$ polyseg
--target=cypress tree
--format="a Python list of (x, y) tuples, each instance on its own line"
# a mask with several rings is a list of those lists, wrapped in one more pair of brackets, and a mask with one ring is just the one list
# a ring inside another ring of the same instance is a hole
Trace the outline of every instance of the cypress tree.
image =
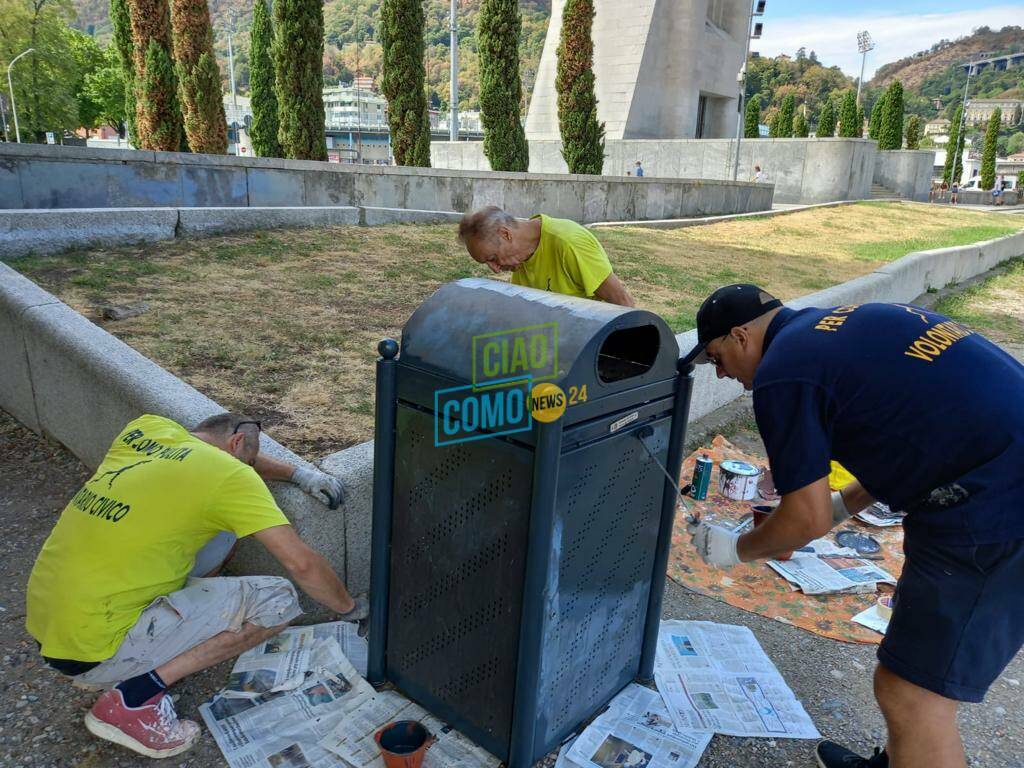
[(528, 147), (520, 116), (521, 83), (519, 63), (519, 38), (521, 30), (520, 9), (516, 0), (483, 0), (479, 13), (477, 34), (479, 55), (481, 116), (484, 130), (484, 152), (494, 171), (527, 171), (529, 163)]
[(981, 189), (990, 190), (994, 187), (996, 179), (997, 140), (1001, 125), (1001, 109), (997, 107), (993, 111), (987, 126), (984, 138), (980, 176)]
[(570, 173), (598, 174), (602, 172), (604, 156), (604, 124), (599, 122), (597, 116), (597, 102), (594, 89), (592, 23), (595, 11), (593, 0), (566, 0), (557, 55), (556, 89), (558, 96), (558, 113), (563, 155)]
[[(962, 105), (957, 107), (950, 125), (950, 131), (943, 174), (943, 180), (950, 185), (955, 178), (958, 182), (962, 174), (962, 163), (963, 139), (960, 129), (962, 117)], [(954, 155), (957, 159), (955, 168), (953, 167)]]
[(782, 138), (792, 137), (793, 133), (793, 124), (795, 108), (795, 98), (793, 94), (788, 94), (783, 99), (779, 113), (777, 128), (777, 137)]
[(831, 96), (828, 96), (820, 112), (816, 134), (820, 138), (834, 136), (836, 127), (836, 118), (834, 106)]
[[(388, 116), (394, 157), (398, 165), (430, 167), (430, 130), (425, 87), (424, 43), (424, 10), (420, 0), (384, 0), (381, 6), (381, 40), (383, 52), (382, 90), (388, 101)], [(285, 105), (282, 99), (282, 122)]]
[(855, 94), (853, 90), (848, 90), (844, 95), (840, 111), (840, 120), (839, 137), (857, 137), (858, 133), (857, 118), (857, 107)]
[(798, 112), (793, 120), (793, 136), (799, 138), (807, 138), (809, 134), (809, 126), (805, 117), (802, 112)]
[(177, 96), (177, 80), (171, 54), (171, 31), (169, 10), (167, 0), (127, 0), (132, 30), (134, 67), (136, 75), (136, 135), (134, 144), (137, 148), (164, 151), (180, 151), (183, 139), (182, 118)]
[(131, 21), (127, 0), (111, 0), (110, 9), (110, 14), (113, 30), (113, 39), (124, 76), (125, 88), (125, 124), (126, 132), (132, 141), (137, 141), (136, 132), (136, 108), (135, 99), (136, 77), (135, 73)]
[(277, 97), (275, 88), (273, 64), (271, 56), (273, 33), (270, 15), (264, 0), (254, 0), (253, 19), (250, 41), (250, 80), (251, 104), (253, 116), (251, 138), (255, 155), (262, 157), (280, 157), (282, 152), (278, 137), (279, 126)]
[(291, 159), (326, 160), (325, 117), (323, 102), (323, 59), (324, 37), (323, 6), (320, 0), (275, 0), (274, 5), (274, 28), (275, 38), (273, 50), (276, 90), (279, 104), (279, 140), (285, 157)]
[(878, 98), (872, 107), (870, 114), (868, 131), (869, 133), (869, 138), (881, 142), (881, 139), (886, 93), (882, 93)]
[(856, 137), (863, 138), (863, 133), (865, 118), (864, 110), (863, 107), (858, 105), (856, 115)]
[(759, 138), (760, 96), (754, 95), (748, 101), (745, 109), (744, 134), (744, 138)]
[(908, 150), (915, 150), (919, 148), (920, 135), (921, 131), (920, 124), (920, 118), (916, 115), (911, 115), (907, 121), (906, 130), (906, 144)]
[(885, 105), (882, 117), (882, 125), (879, 140), (879, 148), (886, 150), (898, 150), (902, 148), (903, 140), (902, 134), (904, 117), (904, 97), (902, 83), (898, 80), (894, 80), (887, 89), (885, 99)]
[(207, 0), (171, 0), (171, 17), (173, 32), (174, 56), (176, 62), (185, 132), (191, 152), (211, 154), (225, 154), (227, 147), (227, 128), (221, 91), (220, 73), (213, 50), (213, 37)]

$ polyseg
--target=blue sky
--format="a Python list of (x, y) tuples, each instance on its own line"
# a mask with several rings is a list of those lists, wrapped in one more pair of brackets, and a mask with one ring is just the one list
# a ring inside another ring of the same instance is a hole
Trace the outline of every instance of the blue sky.
[(752, 41), (752, 48), (763, 55), (792, 54), (801, 46), (814, 50), (825, 65), (839, 65), (849, 75), (859, 76), (860, 58), (856, 48), (856, 32), (863, 29), (870, 32), (877, 46), (867, 57), (865, 77), (870, 78), (876, 67), (928, 48), (942, 38), (953, 39), (969, 34), (973, 28), (984, 25), (996, 28), (1008, 25), (1024, 26), (1024, 2), (973, 0), (845, 0), (767, 0), (766, 14), (762, 19), (764, 31), (761, 41)]

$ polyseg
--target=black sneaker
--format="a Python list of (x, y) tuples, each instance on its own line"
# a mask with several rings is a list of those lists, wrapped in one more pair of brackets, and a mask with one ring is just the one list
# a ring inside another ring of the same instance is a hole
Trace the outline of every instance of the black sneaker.
[(875, 748), (872, 757), (865, 758), (840, 745), (830, 741), (822, 741), (817, 745), (816, 752), (817, 761), (821, 768), (888, 768), (889, 764), (888, 756), (884, 749)]

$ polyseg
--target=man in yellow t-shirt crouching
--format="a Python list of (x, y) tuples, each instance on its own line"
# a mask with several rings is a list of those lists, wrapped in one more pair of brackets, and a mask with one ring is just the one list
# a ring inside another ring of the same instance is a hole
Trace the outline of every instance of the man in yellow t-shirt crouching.
[(254, 536), (308, 595), (346, 620), (357, 621), (368, 615), (366, 598), (353, 599), (328, 562), (301, 540), (275, 502), (264, 480), (291, 481), (335, 509), (344, 498), (341, 481), (314, 469), (281, 462), (259, 452), (260, 422), (227, 412), (204, 420), (191, 432), (169, 419), (148, 414), (131, 421), (115, 439), (98, 469), (66, 506), (37, 558), (28, 583), (26, 628), (39, 644), (45, 662), (83, 687), (107, 688), (84, 719), (91, 733), (153, 758), (170, 757), (191, 748), (201, 732), (196, 722), (178, 719), (166, 688), (184, 677), (235, 656), (280, 632), (301, 613), (293, 583), (277, 576), (214, 578), (239, 537)]
[(628, 290), (615, 274), (603, 247), (590, 231), (573, 221), (539, 214), (525, 221), (520, 221), (495, 205), (464, 215), (460, 223), (458, 236), (474, 260), (487, 266), (495, 273), (512, 272), (511, 283), (576, 297), (593, 298), (628, 307), (636, 306)]

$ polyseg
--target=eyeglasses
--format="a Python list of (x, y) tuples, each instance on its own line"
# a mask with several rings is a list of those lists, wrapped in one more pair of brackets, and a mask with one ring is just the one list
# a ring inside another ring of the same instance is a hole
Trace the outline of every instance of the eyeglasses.
[[(720, 356), (709, 354), (706, 353), (707, 361), (711, 364), (718, 368), (722, 367), (722, 360)], [(728, 339), (731, 334), (727, 334), (718, 338), (722, 339)]]
[(232, 434), (237, 434), (242, 427), (248, 425), (255, 425), (258, 431), (262, 431), (261, 421), (240, 421), (236, 426)]

